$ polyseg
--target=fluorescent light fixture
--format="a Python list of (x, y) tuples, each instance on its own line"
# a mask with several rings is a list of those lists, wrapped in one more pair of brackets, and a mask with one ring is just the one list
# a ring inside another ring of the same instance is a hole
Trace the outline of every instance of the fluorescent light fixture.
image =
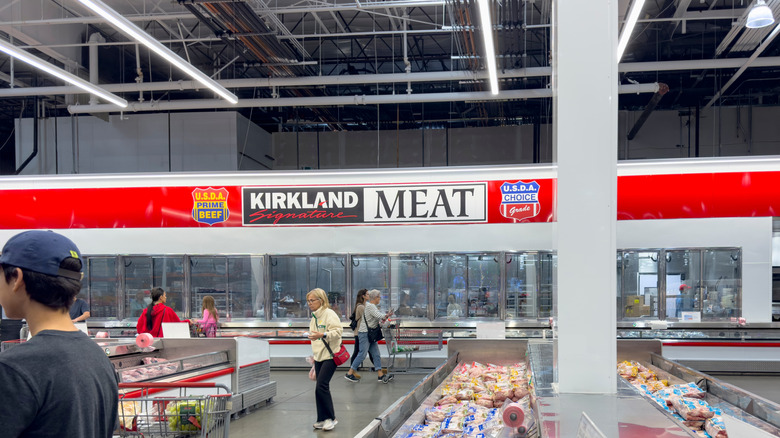
[(99, 0), (77, 0), (91, 10), (104, 18), (128, 36), (141, 43), (196, 80), (232, 104), (236, 104), (238, 100), (237, 96), (226, 89), (200, 71), (131, 22), (103, 3)]
[(620, 34), (617, 51), (617, 60), (619, 63), (621, 59), (638, 19), (645, 1), (646, 0), (634, 0), (631, 8), (629, 12), (628, 18), (624, 26), (622, 33)]
[(746, 25), (747, 28), (761, 28), (772, 24), (775, 22), (772, 11), (766, 4), (765, 0), (757, 0), (755, 4), (750, 11), (747, 18)]
[(126, 100), (74, 75), (7, 42), (0, 39), (0, 51), (41, 70), (63, 80), (122, 108), (126, 108), (129, 104)]
[(491, 93), (495, 95), (499, 94), (499, 90), (497, 76), (497, 70), (493, 37), (493, 30), (491, 22), (490, 12), (488, 0), (478, 0), (479, 11), (484, 42), (485, 44), (485, 54), (491, 89)]

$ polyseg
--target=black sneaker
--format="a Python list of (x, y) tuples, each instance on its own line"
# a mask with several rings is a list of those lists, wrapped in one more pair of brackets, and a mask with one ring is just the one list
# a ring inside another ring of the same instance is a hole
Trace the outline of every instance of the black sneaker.
[(350, 374), (346, 374), (345, 377), (346, 380), (353, 383), (357, 383), (361, 380)]
[(381, 378), (381, 382), (385, 384), (386, 384), (393, 380), (394, 379), (394, 375), (392, 374), (386, 374)]

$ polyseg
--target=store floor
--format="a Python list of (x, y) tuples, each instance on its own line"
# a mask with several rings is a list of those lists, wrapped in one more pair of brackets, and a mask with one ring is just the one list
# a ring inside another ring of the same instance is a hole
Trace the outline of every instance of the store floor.
[(395, 380), (386, 385), (376, 381), (376, 373), (362, 372), (362, 382), (355, 384), (343, 378), (345, 371), (338, 370), (331, 381), (331, 388), (338, 424), (334, 430), (329, 432), (313, 429), (312, 425), (316, 420), (316, 409), (314, 393), (315, 384), (308, 379), (308, 370), (288, 371), (271, 370), (271, 379), (277, 382), (277, 394), (271, 403), (235, 420), (230, 422), (230, 438), (254, 438), (259, 436), (292, 438), (303, 437), (353, 437), (395, 401), (409, 392), (425, 375), (419, 374), (395, 374)]

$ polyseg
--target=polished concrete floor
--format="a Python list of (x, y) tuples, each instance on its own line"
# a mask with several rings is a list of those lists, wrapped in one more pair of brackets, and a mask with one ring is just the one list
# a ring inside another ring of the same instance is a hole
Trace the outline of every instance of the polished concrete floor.
[(376, 373), (362, 372), (363, 380), (359, 383), (351, 383), (344, 379), (344, 371), (338, 370), (331, 381), (331, 388), (338, 424), (333, 431), (314, 430), (312, 425), (316, 420), (316, 409), (314, 393), (315, 383), (308, 379), (308, 370), (271, 370), (271, 379), (277, 382), (277, 396), (267, 405), (232, 421), (229, 430), (231, 438), (277, 437), (282, 438), (313, 437), (353, 437), (395, 401), (409, 392), (424, 376), (423, 374), (407, 374), (397, 373), (394, 380), (387, 385), (376, 381)]

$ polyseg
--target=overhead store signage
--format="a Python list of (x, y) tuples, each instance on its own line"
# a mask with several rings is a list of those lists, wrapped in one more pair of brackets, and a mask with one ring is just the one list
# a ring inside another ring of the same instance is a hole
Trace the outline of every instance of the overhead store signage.
[(477, 183), (446, 184), (384, 185), (356, 187), (285, 187), (263, 188), (246, 187), (242, 188), (243, 225), (375, 224), (464, 222), (475, 223), (486, 222), (487, 183)]
[[(0, 190), (0, 202), (7, 207), (0, 217), (0, 229), (138, 228), (373, 225), (542, 223), (554, 222), (555, 179), (513, 179), (488, 181), (308, 186), (221, 186), (211, 184), (205, 176), (205, 184), (197, 186), (40, 188)], [(618, 177), (617, 220), (776, 216), (780, 208), (780, 171), (661, 175), (635, 175)], [(155, 176), (149, 176), (149, 183), (155, 182)]]

